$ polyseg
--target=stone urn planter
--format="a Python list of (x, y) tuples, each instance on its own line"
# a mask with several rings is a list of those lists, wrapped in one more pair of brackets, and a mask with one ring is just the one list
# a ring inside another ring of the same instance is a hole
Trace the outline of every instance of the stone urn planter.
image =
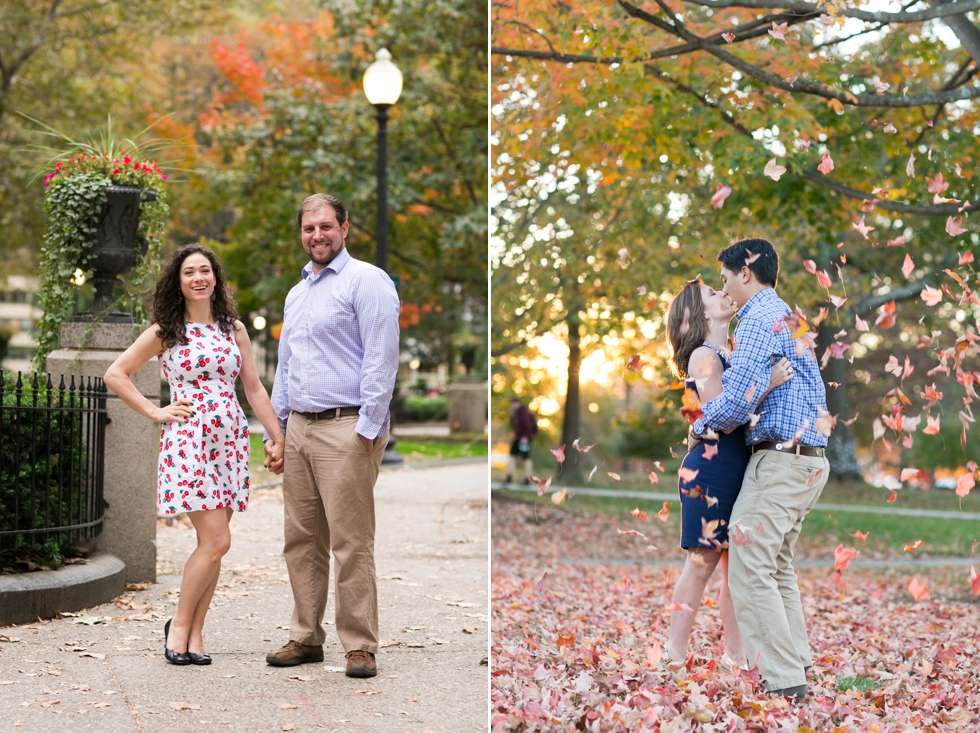
[(157, 200), (158, 195), (155, 191), (132, 186), (109, 185), (105, 189), (107, 200), (103, 205), (99, 215), (95, 242), (91, 250), (91, 256), (80, 268), (94, 270), (92, 281), (95, 288), (95, 300), (89, 309), (75, 316), (74, 321), (89, 321), (95, 319), (110, 323), (132, 323), (132, 316), (128, 313), (111, 310), (115, 288), (123, 284), (118, 276), (131, 270), (147, 251), (149, 243), (144, 236), (139, 243), (140, 250), (136, 249), (140, 218), (140, 202)]

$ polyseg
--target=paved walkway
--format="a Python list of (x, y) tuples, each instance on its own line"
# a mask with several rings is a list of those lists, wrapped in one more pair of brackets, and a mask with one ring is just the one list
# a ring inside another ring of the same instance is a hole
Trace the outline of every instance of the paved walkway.
[[(282, 669), (266, 666), (264, 656), (287, 641), (292, 602), (282, 552), (282, 503), (280, 486), (253, 490), (249, 512), (234, 517), (232, 549), (226, 557), (206, 629), (206, 644), (215, 661), (210, 667), (176, 667), (163, 660), (163, 624), (175, 611), (182, 565), (194, 545), (194, 533), (185, 520), (158, 524), (158, 583), (72, 617), (0, 630), (0, 731), (138, 733), (192, 731), (485, 731), (488, 707), (488, 540), (487, 469), (483, 461), (427, 469), (383, 470), (376, 491), (378, 516), (376, 550), (382, 647), (377, 678), (353, 680), (343, 675), (344, 652), (329, 624), (324, 663)], [(333, 624), (333, 588), (325, 618)]]
[[(867, 505), (824, 503), (817, 503), (820, 509), (835, 512), (865, 513), (889, 515), (969, 520), (973, 521), (980, 520), (980, 513), (972, 512), (895, 507), (883, 507)], [(571, 493), (618, 498), (628, 498), (655, 501), (678, 501), (677, 493), (652, 492), (582, 487), (568, 487), (552, 484), (549, 488), (549, 493), (564, 489)], [(494, 482), (490, 485), (492, 490), (505, 490), (537, 493), (537, 486), (499, 482)]]

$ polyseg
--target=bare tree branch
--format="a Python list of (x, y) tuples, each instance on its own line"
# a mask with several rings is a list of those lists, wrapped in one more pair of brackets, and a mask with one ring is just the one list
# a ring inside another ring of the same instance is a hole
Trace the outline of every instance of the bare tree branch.
[[(886, 24), (895, 23), (917, 23), (937, 18), (944, 18), (980, 9), (980, 0), (962, 0), (920, 11), (906, 12), (875, 12), (850, 8), (844, 8), (839, 11), (839, 15), (850, 17), (866, 21)], [(688, 3), (714, 9), (744, 8), (753, 9), (779, 9), (796, 12), (821, 14), (825, 5), (779, 0), (683, 0)]]
[[(808, 171), (792, 171), (798, 176), (811, 183), (834, 191), (850, 198), (875, 201), (875, 206), (884, 210), (906, 213), (927, 215), (956, 214), (964, 204), (905, 204), (880, 199), (876, 196), (844, 185)], [(968, 208), (973, 210), (980, 206), (980, 200), (970, 203)]]

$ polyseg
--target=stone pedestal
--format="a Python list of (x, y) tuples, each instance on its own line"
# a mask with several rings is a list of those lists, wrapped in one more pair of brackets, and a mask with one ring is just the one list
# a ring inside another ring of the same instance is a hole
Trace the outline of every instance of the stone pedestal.
[(456, 378), (448, 387), (448, 420), (451, 432), (482, 433), (486, 430), (488, 419), (488, 382), (481, 378)]
[[(108, 504), (101, 534), (97, 539), (98, 551), (114, 555), (125, 563), (125, 581), (130, 583), (156, 580), (156, 492), (160, 426), (129, 408), (110, 389), (107, 402), (108, 423), (106, 427), (104, 497)], [(95, 325), (74, 322), (62, 324), (59, 336), (60, 347), (48, 357), (47, 368), (56, 384), (60, 373), (65, 373), (67, 383), (70, 376), (103, 377), (108, 367), (135, 341), (133, 324), (102, 323)], [(158, 404), (160, 396), (160, 364), (155, 357), (131, 378), (141, 394)]]

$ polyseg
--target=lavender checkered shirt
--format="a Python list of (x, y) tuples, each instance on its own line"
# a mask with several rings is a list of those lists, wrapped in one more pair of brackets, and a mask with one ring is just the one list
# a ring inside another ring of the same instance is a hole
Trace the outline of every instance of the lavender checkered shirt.
[(400, 304), (394, 285), (386, 273), (373, 265), (352, 258), (345, 247), (317, 276), (309, 262), (302, 270), (302, 281), (292, 288), (285, 301), (284, 324), (280, 337), (279, 358), (271, 400), (283, 431), (290, 411), (319, 412), (332, 408), (357, 406), (361, 409), (355, 432), (372, 440), (386, 430), (399, 358), (399, 322)]
[[(752, 445), (767, 441), (788, 442), (806, 423), (806, 428), (797, 442), (804, 445), (822, 447), (827, 445), (828, 438), (817, 433), (818, 408), (826, 410), (826, 393), (816, 357), (809, 349), (797, 357), (790, 327), (784, 327), (776, 334), (772, 327), (792, 312), (771, 287), (755, 294), (737, 313), (738, 323), (734, 337), (736, 346), (729, 365), (722, 375), (723, 393), (702, 406), (703, 417), (694, 423), (693, 432), (703, 434), (707, 426), (715, 430), (724, 430), (748, 423), (751, 413), (762, 414), (754, 429), (746, 426), (746, 444)], [(785, 355), (793, 366), (793, 378), (770, 392), (760, 406), (756, 404), (769, 385), (772, 365)], [(750, 393), (754, 399), (745, 399)]]

